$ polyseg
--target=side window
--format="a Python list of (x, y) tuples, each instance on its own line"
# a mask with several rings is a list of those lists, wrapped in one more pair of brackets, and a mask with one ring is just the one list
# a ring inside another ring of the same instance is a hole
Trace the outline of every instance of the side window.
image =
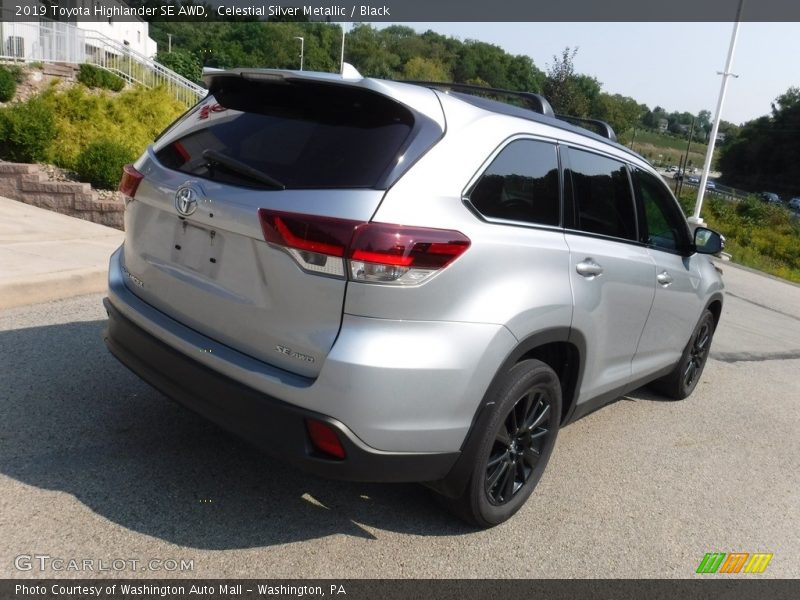
[(530, 140), (516, 140), (507, 145), (495, 158), (469, 193), (470, 202), (481, 214), (487, 217), (538, 224), (557, 226), (560, 221), (560, 210), (558, 161), (555, 144)]
[(644, 242), (654, 247), (674, 252), (685, 248), (688, 242), (685, 220), (674, 200), (663, 184), (650, 174), (637, 169), (634, 173), (635, 185), (642, 204), (646, 230), (642, 235)]
[(631, 240), (636, 240), (636, 215), (627, 170), (624, 164), (618, 161), (580, 150), (570, 149), (569, 154), (573, 194), (575, 209), (576, 228), (582, 231)]

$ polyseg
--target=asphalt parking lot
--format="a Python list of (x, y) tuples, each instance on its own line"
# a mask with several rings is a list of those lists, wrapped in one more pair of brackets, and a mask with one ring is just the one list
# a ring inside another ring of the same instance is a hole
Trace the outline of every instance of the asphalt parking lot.
[[(340, 483), (305, 475), (265, 456), (168, 401), (118, 364), (106, 351), (100, 338), (105, 318), (99, 294), (0, 312), (0, 546), (0, 576), (5, 577), (415, 577), (691, 577), (706, 552), (769, 552), (775, 555), (762, 577), (800, 578), (800, 375), (800, 288), (723, 264), (728, 295), (709, 363), (697, 392), (684, 402), (668, 402), (642, 389), (562, 430), (546, 474), (529, 502), (514, 519), (490, 531), (474, 531), (442, 512), (422, 486)], [(55, 571), (51, 558), (91, 560), (95, 572)], [(122, 570), (96, 571), (116, 560), (125, 562)], [(182, 560), (191, 563), (191, 570), (170, 569)]]

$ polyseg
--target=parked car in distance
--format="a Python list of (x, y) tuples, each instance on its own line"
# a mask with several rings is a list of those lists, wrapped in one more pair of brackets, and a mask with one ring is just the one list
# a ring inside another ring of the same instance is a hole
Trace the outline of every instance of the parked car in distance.
[[(700, 380), (723, 307), (724, 283), (708, 255), (722, 251), (720, 234), (699, 226), (693, 233), (665, 181), (644, 158), (618, 143), (610, 126), (599, 135), (556, 116), (545, 97), (504, 91), (529, 109), (484, 97), (467, 85), (400, 82), (303, 71), (240, 69), (205, 74), (209, 94), (162, 134), (124, 173), (120, 188), (125, 198), (125, 242), (110, 258), (105, 339), (110, 352), (135, 373), (177, 401), (275, 455), (314, 473), (350, 481), (425, 482), (457, 516), (485, 528), (509, 519), (528, 499), (546, 467), (560, 427), (647, 383), (668, 399), (688, 398)], [(593, 490), (581, 488), (577, 474), (575, 494), (561, 509), (573, 512)]]
[(687, 179), (687, 183), (699, 185), (700, 181), (700, 178), (695, 176), (689, 176)]
[(706, 189), (709, 190), (714, 190), (716, 189), (716, 185), (715, 182), (708, 180), (706, 183)]
[(759, 194), (762, 201), (771, 204), (780, 204), (782, 203), (780, 198), (777, 194), (770, 192), (763, 192)]
[(800, 197), (795, 197), (788, 201), (788, 207), (796, 211), (800, 211)]

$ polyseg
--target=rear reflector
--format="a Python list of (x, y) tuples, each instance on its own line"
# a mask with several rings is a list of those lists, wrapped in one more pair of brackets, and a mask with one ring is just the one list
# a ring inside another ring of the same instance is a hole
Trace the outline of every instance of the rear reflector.
[(419, 283), (457, 259), (470, 245), (470, 240), (460, 232), (447, 230), (378, 223), (372, 223), (260, 209), (259, 216), (266, 241), (287, 251), (301, 267), (308, 271), (340, 277), (348, 275), (353, 281), (406, 285)]
[(322, 453), (338, 459), (345, 459), (345, 451), (333, 427), (327, 423), (313, 419), (306, 419), (305, 422), (311, 441), (315, 449)]
[(123, 195), (132, 198), (134, 198), (139, 185), (144, 176), (131, 164), (128, 164), (123, 167), (123, 173), (118, 188)]

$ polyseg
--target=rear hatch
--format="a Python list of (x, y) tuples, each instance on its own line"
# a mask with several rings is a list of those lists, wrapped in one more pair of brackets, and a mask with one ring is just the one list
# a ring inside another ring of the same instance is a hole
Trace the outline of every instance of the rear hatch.
[[(344, 259), (336, 257), (338, 246), (345, 247), (356, 225), (371, 220), (386, 190), (413, 162), (443, 135), (441, 107), (431, 90), (364, 80), (349, 82), (335, 76), (267, 71), (240, 71), (215, 74), (209, 81), (210, 95), (169, 128), (135, 165), (134, 177), (142, 176), (127, 207), (124, 264), (127, 286), (146, 302), (201, 333), (253, 357), (301, 375), (316, 377), (337, 335), (341, 322), (346, 283)], [(270, 235), (301, 241), (292, 248), (268, 242)]]

